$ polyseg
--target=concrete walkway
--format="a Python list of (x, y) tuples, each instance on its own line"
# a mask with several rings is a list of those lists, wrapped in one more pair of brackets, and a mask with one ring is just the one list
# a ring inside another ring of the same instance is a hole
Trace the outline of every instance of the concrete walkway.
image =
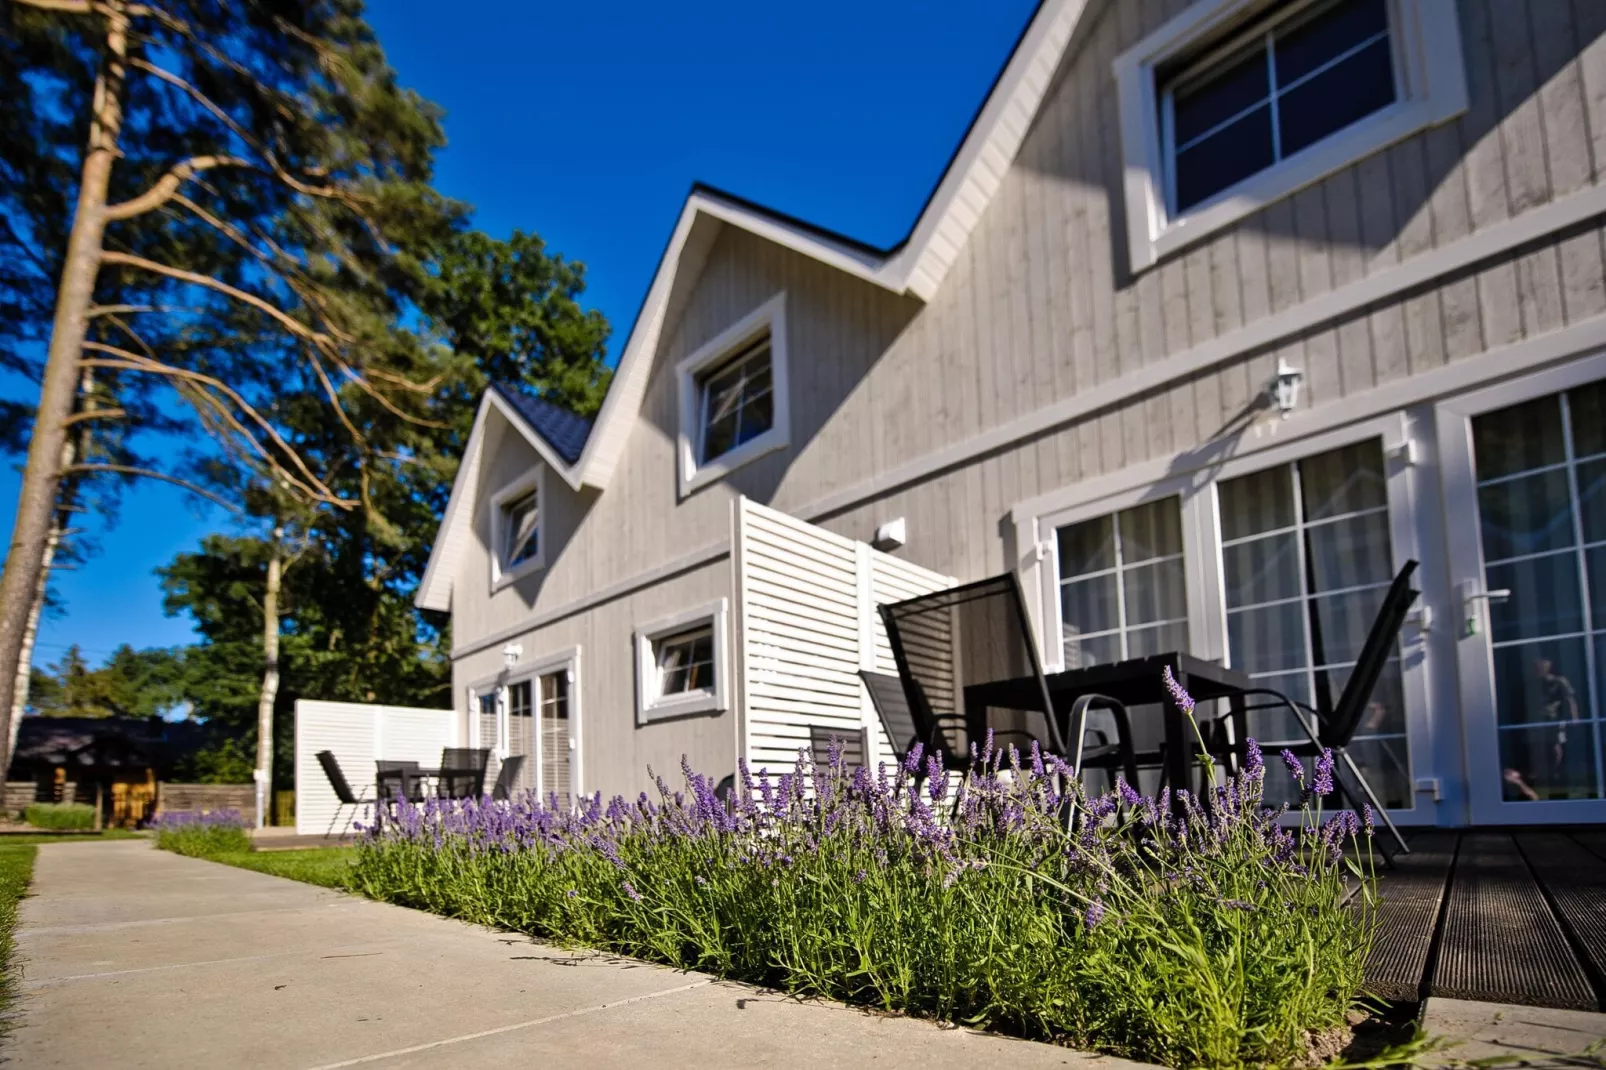
[(571, 955), (528, 940), (256, 873), (158, 852), (145, 840), (41, 846), (31, 896), (22, 903), (18, 956), (24, 973), (18, 1024), (0, 1054), (21, 1067), (199, 1067), (326, 1068), (350, 1066), (691, 1067), (762, 1066), (955, 1068), (982, 1065), (1125, 1070), (1138, 1064), (826, 1004), (810, 1004), (705, 977), (608, 957)]

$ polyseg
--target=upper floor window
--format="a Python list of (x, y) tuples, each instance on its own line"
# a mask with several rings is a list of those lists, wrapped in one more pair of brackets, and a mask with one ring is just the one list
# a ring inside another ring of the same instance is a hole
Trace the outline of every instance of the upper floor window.
[(784, 293), (777, 295), (679, 362), (680, 420), (678, 459), (680, 493), (684, 495), (765, 454), (785, 447), (789, 442), (789, 414), (787, 394), (787, 343)]
[(771, 336), (767, 332), (725, 363), (718, 365), (700, 378), (700, 436), (699, 461), (703, 464), (720, 457), (772, 429), (774, 420), (774, 403)]
[(492, 583), (496, 586), (544, 566), (544, 549), (542, 511), (543, 488), (541, 474), (544, 469), (538, 469), (499, 491), (492, 498), (491, 507)]
[(1395, 142), (1465, 111), (1467, 97), (1456, 5), (1437, 0), (1200, 0), (1115, 60), (1121, 123), (1128, 244), (1132, 269), (1139, 272), (1165, 256)]
[(1306, 8), (1278, 11), (1277, 16), (1226, 47), (1212, 50), (1163, 79), (1161, 124), (1167, 148), (1167, 200), (1174, 213), (1184, 211), (1394, 102), (1396, 93), (1386, 0), (1339, 0)]

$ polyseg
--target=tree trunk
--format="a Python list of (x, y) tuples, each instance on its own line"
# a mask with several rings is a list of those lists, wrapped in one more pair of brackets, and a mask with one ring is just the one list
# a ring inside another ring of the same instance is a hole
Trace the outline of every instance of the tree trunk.
[(259, 697), (256, 784), (256, 828), (265, 827), (273, 763), (273, 715), (280, 680), (279, 665), (280, 618), (279, 601), (283, 569), (283, 529), (275, 525), (272, 537), (263, 605), (264, 615), (263, 633), (264, 659), (263, 680)]
[(18, 501), (14, 528), (0, 579), (0, 715), (7, 722), (0, 734), (7, 747), (0, 755), (0, 771), (10, 768), (10, 730), (17, 677), (28, 619), (34, 602), (57, 501), (61, 457), (77, 387), (78, 366), (102, 250), (107, 192), (122, 119), (121, 102), (124, 85), (128, 22), (123, 0), (105, 0), (106, 48), (94, 91), (87, 148), (83, 164), (79, 192), (60, 281), (48, 353)]

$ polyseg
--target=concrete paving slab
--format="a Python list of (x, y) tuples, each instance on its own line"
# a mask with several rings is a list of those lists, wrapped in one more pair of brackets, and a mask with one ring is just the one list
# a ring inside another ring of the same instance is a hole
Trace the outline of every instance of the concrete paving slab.
[(268, 876), (159, 852), (142, 842), (42, 846), (31, 896), (22, 904), (19, 945), (24, 975), (17, 1027), (0, 1054), (23, 1067), (308, 1067), (440, 1065), (511, 1066), (713, 1065), (914, 1066), (935, 1070), (995, 1060), (1026, 1066), (1133, 1066), (1117, 1060), (821, 1003), (806, 1003), (693, 974), (597, 954), (575, 954), (507, 934)]
[[(1560, 1068), (1598, 1065), (1573, 1058), (1593, 1046), (1606, 1042), (1606, 1014), (1600, 1013), (1431, 997), (1424, 1008), (1422, 1026), (1429, 1035), (1445, 1037), (1458, 1042), (1444, 1054), (1458, 1061), (1496, 1057), (1521, 1058), (1523, 1066)], [(1606, 1058), (1606, 1051), (1598, 1051), (1595, 1059)]]

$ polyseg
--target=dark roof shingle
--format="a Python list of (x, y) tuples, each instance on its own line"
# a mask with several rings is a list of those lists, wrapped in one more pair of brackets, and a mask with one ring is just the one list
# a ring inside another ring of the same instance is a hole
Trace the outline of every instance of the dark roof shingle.
[(579, 459), (594, 422), (567, 409), (529, 393), (519, 385), (493, 381), (491, 387), (520, 414), (524, 420), (565, 462), (572, 464)]

